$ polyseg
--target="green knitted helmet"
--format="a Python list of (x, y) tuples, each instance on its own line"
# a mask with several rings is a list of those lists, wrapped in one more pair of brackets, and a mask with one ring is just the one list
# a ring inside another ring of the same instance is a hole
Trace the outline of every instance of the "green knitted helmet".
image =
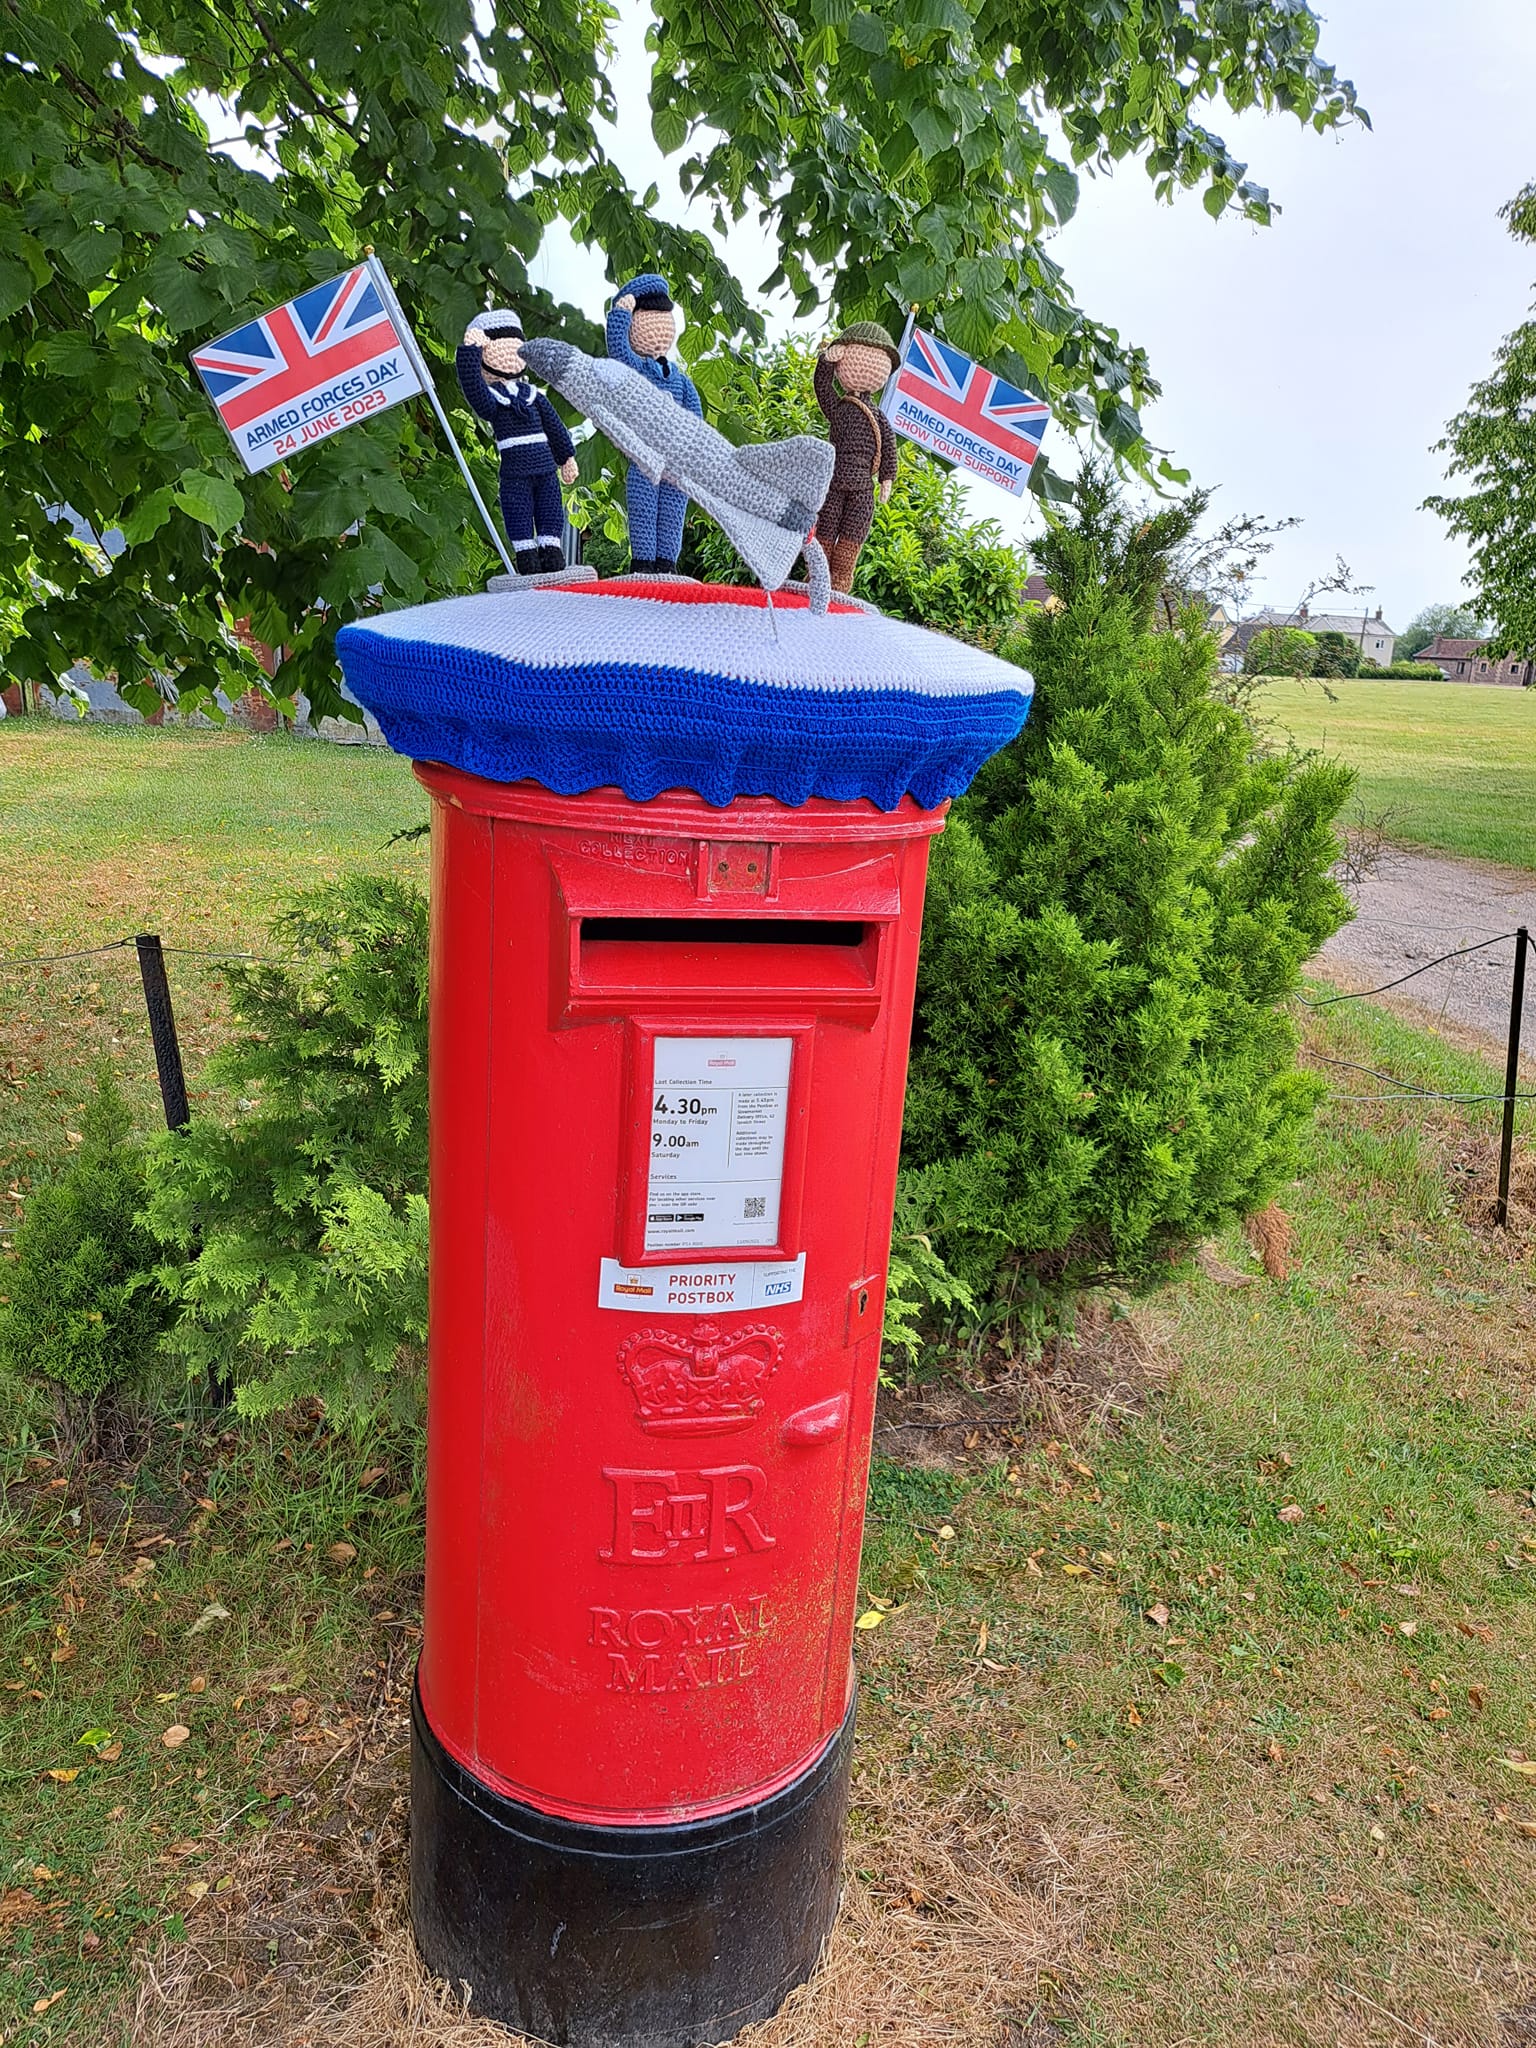
[(887, 356), (894, 370), (900, 366), (899, 350), (886, 328), (875, 321), (859, 321), (848, 326), (834, 338), (839, 345), (864, 345), (882, 350)]

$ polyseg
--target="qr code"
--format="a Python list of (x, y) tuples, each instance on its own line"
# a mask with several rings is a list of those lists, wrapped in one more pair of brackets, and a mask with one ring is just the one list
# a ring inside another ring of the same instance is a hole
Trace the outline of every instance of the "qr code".
[(744, 1198), (743, 1212), (744, 1220), (764, 1219), (766, 1211), (766, 1198), (762, 1196), (749, 1196)]

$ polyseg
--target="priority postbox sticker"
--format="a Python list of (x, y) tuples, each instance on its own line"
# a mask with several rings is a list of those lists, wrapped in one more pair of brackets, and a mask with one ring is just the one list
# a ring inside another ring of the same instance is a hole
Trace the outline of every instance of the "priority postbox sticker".
[(646, 1313), (714, 1314), (794, 1303), (802, 1299), (806, 1256), (803, 1252), (792, 1262), (775, 1262), (718, 1260), (710, 1264), (628, 1267), (609, 1257), (600, 1260), (599, 1307)]

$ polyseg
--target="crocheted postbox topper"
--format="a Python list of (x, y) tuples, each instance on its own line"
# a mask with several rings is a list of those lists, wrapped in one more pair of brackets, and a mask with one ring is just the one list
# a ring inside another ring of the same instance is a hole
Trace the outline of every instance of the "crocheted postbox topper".
[(350, 689), (378, 720), (392, 748), (412, 759), (438, 761), (497, 782), (530, 779), (561, 795), (615, 786), (636, 802), (683, 788), (722, 808), (740, 796), (768, 796), (793, 807), (811, 798), (866, 799), (889, 811), (908, 795), (930, 808), (963, 791), (985, 759), (1019, 733), (1034, 687), (1026, 671), (940, 634), (844, 605), (814, 617), (800, 594), (779, 593), (769, 618), (761, 589), (628, 581), (449, 599), (388, 613), (342, 629), (336, 646)]

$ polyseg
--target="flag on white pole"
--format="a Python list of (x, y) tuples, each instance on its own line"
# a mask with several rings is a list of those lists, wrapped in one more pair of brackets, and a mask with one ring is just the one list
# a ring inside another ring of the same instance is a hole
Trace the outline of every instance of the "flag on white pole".
[(935, 454), (1018, 495), (1023, 494), (1050, 415), (1049, 404), (1013, 386), (910, 320), (903, 336), (900, 365), (885, 389), (881, 404), (895, 431)]
[(248, 471), (258, 472), (312, 444), (423, 391), (411, 341), (394, 301), (382, 294), (366, 261), (192, 352), (192, 362)]

